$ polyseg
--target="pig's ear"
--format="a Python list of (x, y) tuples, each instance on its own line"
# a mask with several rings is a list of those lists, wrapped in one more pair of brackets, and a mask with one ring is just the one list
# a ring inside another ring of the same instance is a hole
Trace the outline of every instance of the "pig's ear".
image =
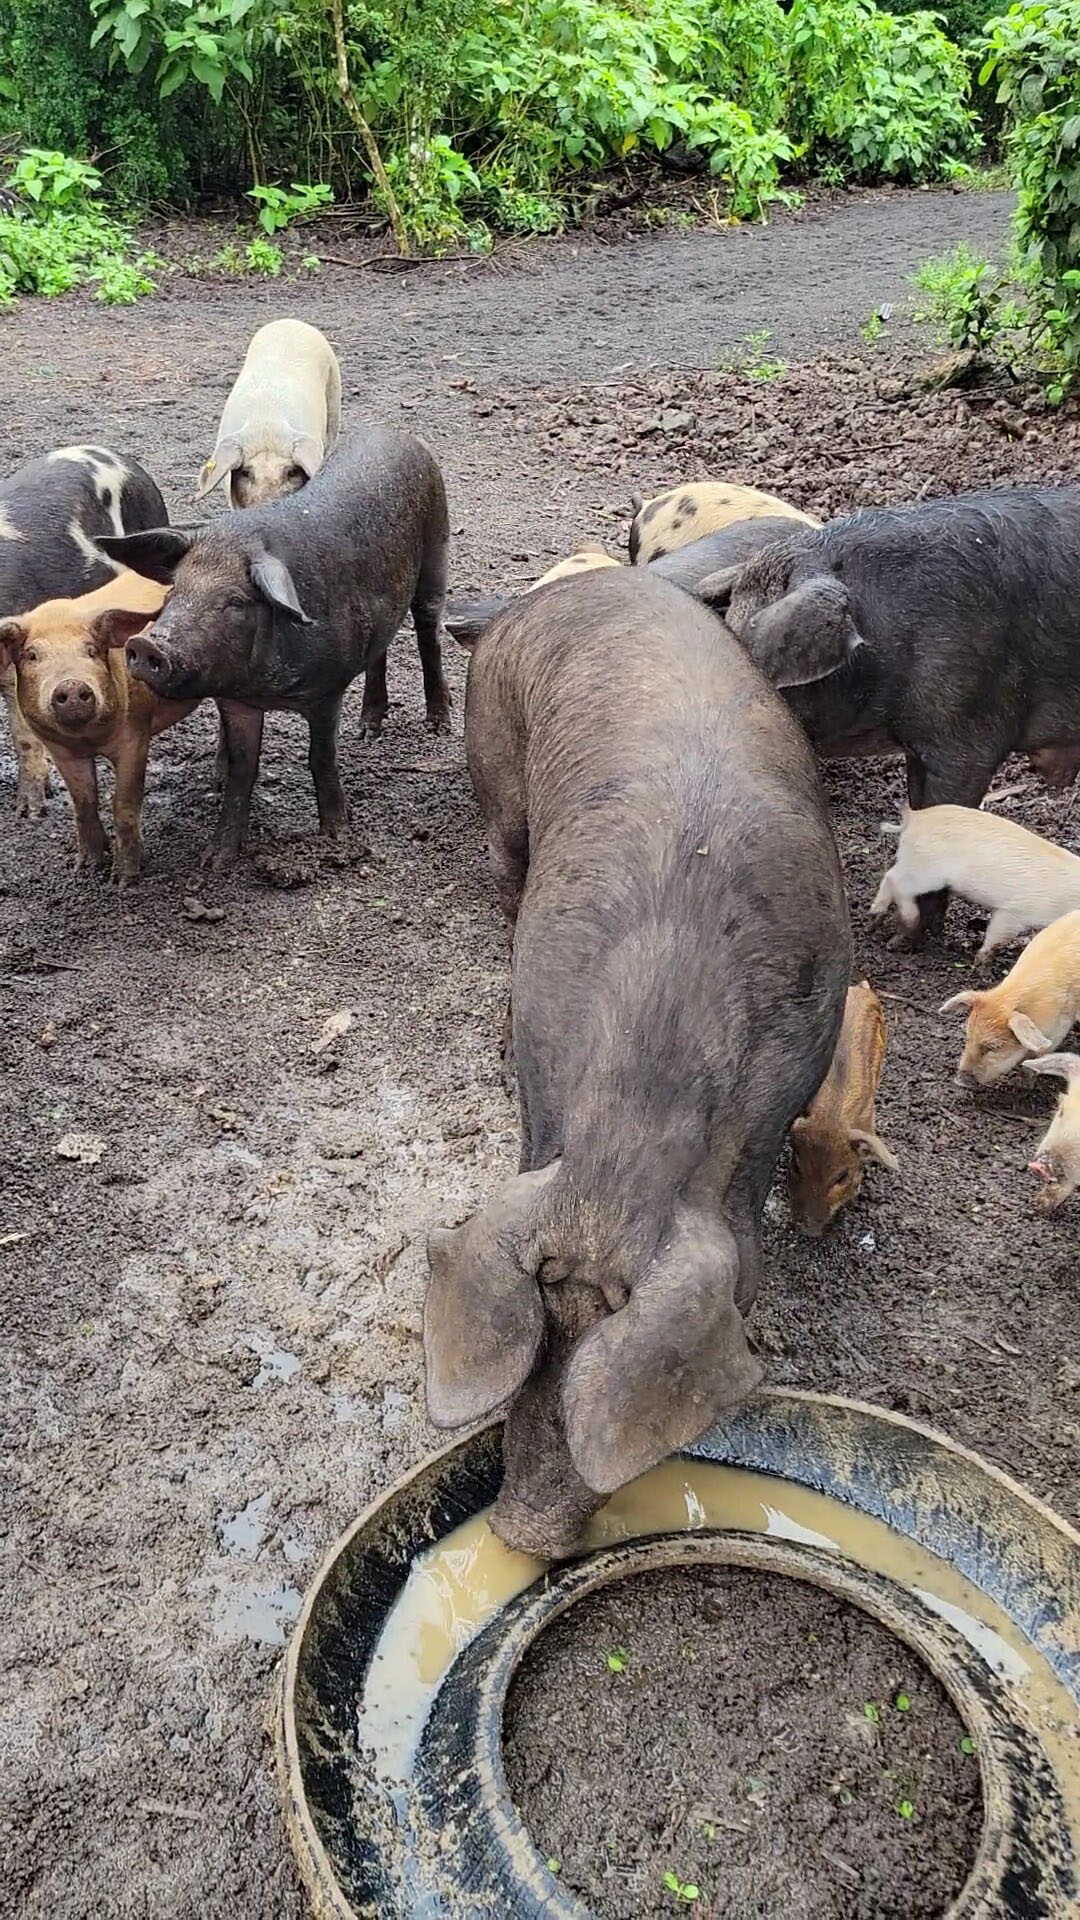
[(511, 603), (507, 595), (492, 595), (473, 600), (448, 604), (444, 618), (444, 625), (455, 641), (465, 649), (471, 651), (494, 619), (508, 608)]
[(1047, 1074), (1064, 1079), (1071, 1089), (1074, 1084), (1080, 1083), (1080, 1056), (1072, 1053), (1054, 1053), (1027, 1060), (1021, 1063), (1025, 1070), (1038, 1074)]
[(89, 628), (90, 637), (97, 646), (109, 649), (125, 646), (128, 640), (141, 631), (153, 620), (154, 615), (146, 610), (133, 610), (110, 608), (96, 616)]
[(860, 1159), (872, 1158), (892, 1174), (899, 1173), (899, 1163), (896, 1157), (875, 1132), (851, 1127), (849, 1131), (849, 1141), (856, 1151)]
[(743, 570), (741, 563), (716, 570), (701, 580), (695, 590), (695, 596), (720, 614), (725, 612), (730, 603), (735, 584)]
[(1054, 1043), (1043, 1034), (1030, 1017), (1016, 1010), (1008, 1017), (1008, 1025), (1015, 1038), (1024, 1046), (1041, 1055), (1049, 1054)]
[(938, 1009), (939, 1016), (951, 1011), (961, 1008), (969, 1008), (979, 1003), (983, 997), (983, 993), (978, 990), (961, 990), (948, 998)]
[(310, 481), (322, 465), (324, 454), (323, 444), (314, 436), (307, 433), (294, 438), (292, 445), (292, 459), (304, 472)]
[(213, 454), (204, 465), (200, 474), (195, 498), (202, 498), (216, 486), (229, 480), (233, 472), (243, 464), (243, 451), (241, 443), (237, 437), (229, 436), (218, 441)]
[(536, 1238), (536, 1207), (542, 1191), (558, 1162), (543, 1170), (521, 1174), (506, 1182), (485, 1210), (462, 1228), (433, 1230), (428, 1239), (429, 1283), (423, 1312), (427, 1402), (432, 1424), (443, 1429), (473, 1423), (516, 1394), (531, 1373), (543, 1338), (545, 1318), (536, 1276), (541, 1255)]
[(313, 624), (302, 608), (289, 569), (279, 557), (264, 551), (251, 562), (251, 580), (257, 591), (270, 605), (304, 625)]
[(8, 618), (0, 622), (0, 667), (15, 665), (27, 637), (25, 627), (17, 620)]
[(802, 581), (779, 599), (757, 610), (737, 634), (749, 655), (767, 679), (780, 689), (812, 684), (827, 677), (845, 666), (853, 653), (864, 644), (855, 627), (846, 586), (830, 575)]
[(627, 1305), (598, 1322), (579, 1342), (565, 1374), (562, 1397), (567, 1442), (575, 1470), (593, 1491), (607, 1495), (700, 1436), (723, 1408), (753, 1391), (761, 1383), (762, 1367), (749, 1350), (735, 1298), (740, 1268), (734, 1239), (723, 1224), (687, 1212), (648, 1273), (634, 1287)]
[(176, 567), (191, 549), (195, 536), (192, 532), (178, 528), (164, 527), (118, 536), (98, 536), (95, 542), (107, 556), (120, 562), (142, 576), (166, 585), (171, 585)]

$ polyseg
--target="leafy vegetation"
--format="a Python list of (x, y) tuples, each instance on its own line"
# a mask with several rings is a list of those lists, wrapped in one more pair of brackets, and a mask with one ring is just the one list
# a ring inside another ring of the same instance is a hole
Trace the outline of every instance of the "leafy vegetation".
[(545, 232), (576, 218), (590, 182), (613, 163), (673, 156), (736, 218), (756, 215), (791, 189), (783, 183), (824, 168), (837, 178), (928, 179), (955, 172), (977, 144), (964, 59), (930, 12), (887, 13), (868, 0), (585, 0), (74, 0), (61, 11), (49, 0), (0, 0), (0, 105), (0, 131), (73, 153), (97, 153), (120, 204), (186, 199), (199, 191), (250, 191), (268, 237), (335, 196), (354, 197), (372, 186), (402, 240), (437, 247), (486, 244), (489, 228)]
[(81, 284), (94, 283), (98, 298), (112, 304), (129, 304), (152, 288), (150, 255), (132, 256), (130, 232), (104, 210), (99, 199), (101, 176), (94, 166), (44, 149), (30, 148), (24, 154), (5, 184), (15, 195), (16, 212), (0, 212), (0, 304), (10, 304), (19, 292), (55, 295)]
[(987, 24), (980, 84), (994, 83), (1007, 128), (1006, 160), (1018, 193), (1012, 262), (1002, 270), (960, 248), (947, 258), (927, 263), (917, 277), (929, 314), (940, 322), (952, 344), (988, 362), (1042, 375), (1050, 402), (1057, 404), (1075, 387), (1080, 370), (1080, 0), (1028, 0)]

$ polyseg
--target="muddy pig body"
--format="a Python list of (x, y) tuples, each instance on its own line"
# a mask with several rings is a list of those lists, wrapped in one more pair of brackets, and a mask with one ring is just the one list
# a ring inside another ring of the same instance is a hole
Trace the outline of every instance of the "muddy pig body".
[(898, 1162), (877, 1133), (875, 1103), (887, 1042), (884, 1014), (877, 996), (866, 980), (848, 989), (842, 1030), (830, 1068), (807, 1113), (795, 1119), (791, 1131), (792, 1157), (788, 1192), (793, 1215), (800, 1227), (814, 1238), (823, 1234), (839, 1210), (859, 1194), (865, 1163), (872, 1158), (891, 1172), (898, 1172)]
[(106, 544), (117, 559), (174, 588), (158, 622), (128, 644), (128, 669), (164, 699), (216, 698), (221, 709), (227, 757), (225, 793), (214, 841), (213, 864), (224, 868), (236, 857), (246, 830), (266, 711), (291, 710), (304, 714), (310, 733), (310, 761), (322, 831), (335, 835), (346, 823), (346, 805), (337, 770), (337, 734), (343, 696), (354, 677), (366, 674), (361, 729), (377, 736), (387, 711), (386, 652), (407, 611), (412, 610), (423, 669), (429, 727), (444, 732), (449, 726), (449, 695), (441, 667), (440, 633), (446, 581), (448, 525), (444, 484), (435, 458), (419, 439), (374, 429), (347, 441), (299, 494), (220, 519), (195, 531), (164, 530)]
[(741, 565), (775, 542), (792, 537), (792, 517), (772, 514), (738, 520), (650, 561), (649, 570), (695, 596), (701, 584), (721, 569)]
[(493, 1523), (509, 1544), (548, 1556), (568, 1552), (605, 1495), (698, 1434), (760, 1378), (741, 1324), (759, 1286), (761, 1211), (787, 1129), (820, 1085), (837, 1041), (849, 973), (850, 933), (838, 859), (812, 756), (790, 715), (719, 622), (687, 596), (645, 573), (613, 569), (530, 593), (482, 635), (470, 664), (465, 742), (499, 896), (513, 930), (512, 1021), (522, 1127), (520, 1170), (466, 1226), (431, 1234), (425, 1328), (429, 1408), (436, 1425), (457, 1426), (511, 1400), (505, 1435), (505, 1478)]
[(114, 767), (115, 876), (122, 886), (137, 880), (141, 854), (141, 816), (150, 739), (185, 717), (196, 703), (163, 701), (128, 675), (123, 652), (128, 640), (154, 617), (164, 601), (165, 588), (126, 570), (100, 588), (79, 598), (51, 600), (15, 619), (0, 621), (0, 658), (14, 663), (20, 708), (28, 725), (50, 752), (70, 794), (76, 818), (79, 867), (104, 865), (108, 846), (98, 810), (96, 758), (108, 759)]
[[(895, 508), (869, 508), (775, 547), (705, 584), (703, 591), (755, 658), (833, 653), (833, 666), (786, 693), (817, 751), (827, 757), (903, 752), (910, 806), (978, 805), (1003, 759), (1023, 751), (1062, 773), (1080, 739), (1080, 606), (1075, 587), (1076, 556), (1080, 549), (1080, 487), (1001, 489)], [(920, 924), (940, 925), (948, 895), (940, 892), (920, 898)]]
[[(161, 525), (169, 518), (159, 488), (141, 466), (101, 445), (64, 446), (25, 464), (0, 481), (0, 620), (57, 596), (78, 596), (103, 584), (119, 570), (96, 545), (100, 536)], [(48, 758), (43, 744), (22, 718), (16, 698), (14, 668), (0, 671), (0, 687), (7, 704), (18, 769), (15, 805), (17, 815), (36, 817), (45, 806)]]

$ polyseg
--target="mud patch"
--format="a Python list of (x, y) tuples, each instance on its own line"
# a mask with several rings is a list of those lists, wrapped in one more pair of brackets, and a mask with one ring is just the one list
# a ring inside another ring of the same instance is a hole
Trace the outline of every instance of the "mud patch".
[(681, 1911), (773, 1920), (936, 1920), (954, 1899), (973, 1865), (983, 1821), (978, 1764), (962, 1723), (939, 1684), (906, 1647), (857, 1610), (808, 1584), (738, 1569), (702, 1569), (631, 1577), (581, 1601), (544, 1632), (516, 1677), (506, 1705), (504, 1751), (510, 1790), (539, 1848), (600, 1920), (631, 1920)]

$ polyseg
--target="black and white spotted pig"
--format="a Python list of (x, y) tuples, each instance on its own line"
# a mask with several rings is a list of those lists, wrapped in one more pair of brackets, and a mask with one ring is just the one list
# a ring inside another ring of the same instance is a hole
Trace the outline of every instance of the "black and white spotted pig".
[[(130, 533), (161, 524), (168, 518), (158, 486), (138, 464), (96, 444), (59, 448), (22, 466), (0, 481), (0, 619), (18, 616), (51, 599), (76, 597), (98, 588), (122, 570), (94, 544), (100, 535)], [(19, 714), (13, 668), (0, 673), (0, 689), (6, 699), (17, 763), (16, 814), (36, 818), (45, 805), (48, 756)]]
[(634, 515), (629, 534), (628, 547), (631, 564), (644, 565), (740, 520), (778, 516), (813, 527), (821, 523), (778, 497), (759, 490), (727, 482), (699, 481), (672, 487), (645, 502), (639, 494), (632, 497)]

